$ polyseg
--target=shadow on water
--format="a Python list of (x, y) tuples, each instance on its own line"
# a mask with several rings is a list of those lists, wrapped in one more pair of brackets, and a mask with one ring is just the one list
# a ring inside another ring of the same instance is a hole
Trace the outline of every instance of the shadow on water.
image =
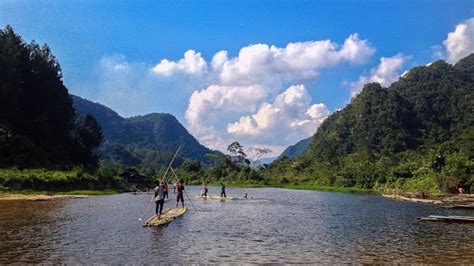
[[(440, 209), (431, 205), (391, 201), (375, 195), (368, 195), (262, 188), (249, 189), (237, 188), (227, 188), (227, 196), (238, 197), (247, 192), (254, 199), (225, 201), (191, 198), (198, 211), (194, 209), (187, 198), (185, 202), (188, 212), (165, 227), (155, 228), (143, 228), (140, 218), (151, 196), (126, 194), (81, 199), (43, 202), (0, 202), (0, 229), (6, 240), (0, 242), (0, 263), (37, 263), (41, 262), (62, 263), (192, 263), (224, 263), (229, 262), (252, 263), (383, 263), (387, 262), (474, 263), (474, 224), (433, 223), (417, 221), (415, 217), (432, 214), (448, 214), (467, 215), (468, 211)], [(190, 196), (198, 194), (200, 187), (187, 187)], [(171, 200), (165, 203), (165, 208), (174, 207), (175, 201), (172, 193)], [(212, 186), (210, 195), (216, 195), (220, 190)], [(144, 219), (152, 215), (154, 211), (151, 207)]]

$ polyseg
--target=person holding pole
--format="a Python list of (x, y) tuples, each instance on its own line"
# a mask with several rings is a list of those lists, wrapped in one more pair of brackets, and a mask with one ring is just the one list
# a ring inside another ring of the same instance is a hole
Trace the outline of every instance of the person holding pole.
[(184, 190), (185, 190), (184, 186), (184, 182), (181, 178), (177, 183), (176, 192), (177, 190), (177, 197), (176, 208), (178, 208), (179, 201), (181, 200), (182, 206), (184, 209)]
[(161, 217), (162, 212), (164, 203), (164, 183), (165, 182), (161, 181), (161, 186), (160, 184), (157, 180), (155, 183), (156, 186), (154, 190), (154, 194), (155, 198), (154, 198), (156, 205), (155, 213), (158, 217), (159, 220)]

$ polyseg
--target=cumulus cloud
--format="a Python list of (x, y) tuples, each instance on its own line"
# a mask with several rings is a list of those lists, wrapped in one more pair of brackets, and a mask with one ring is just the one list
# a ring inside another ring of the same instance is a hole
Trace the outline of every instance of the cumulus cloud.
[[(102, 57), (96, 67), (98, 75), (97, 76), (95, 95), (91, 97), (119, 112), (125, 115), (130, 115), (153, 110), (147, 108), (144, 103), (144, 99), (148, 99), (146, 95), (150, 93), (148, 83), (151, 77), (149, 76), (147, 67), (141, 63), (129, 63), (123, 55), (112, 55)], [(142, 89), (137, 91), (137, 87)]]
[(392, 57), (384, 57), (380, 58), (380, 63), (375, 67), (371, 69), (369, 75), (361, 75), (358, 81), (349, 83), (349, 85), (351, 92), (351, 97), (357, 95), (362, 89), (365, 84), (372, 82), (377, 82), (386, 87), (395, 81), (397, 81), (401, 75), (400, 76), (400, 71), (403, 66), (409, 58), (401, 54), (398, 54)]
[(176, 62), (165, 59), (161, 60), (161, 62), (152, 68), (153, 72), (159, 75), (168, 76), (178, 73), (181, 73), (193, 75), (199, 75), (203, 73), (206, 69), (207, 65), (206, 61), (202, 58), (201, 53), (198, 53), (193, 50), (189, 50), (185, 53), (183, 58)]
[[(282, 47), (262, 43), (249, 45), (241, 48), (234, 57), (224, 50), (217, 52), (209, 61), (205, 60), (199, 52), (192, 50), (186, 51), (181, 59), (164, 59), (154, 65), (130, 62), (123, 56), (104, 56), (99, 63), (97, 94), (89, 98), (102, 102), (126, 116), (156, 111), (158, 106), (176, 114), (172, 108), (186, 109), (184, 116), (189, 130), (202, 143), (214, 149), (225, 150), (226, 145), (232, 141), (237, 140), (244, 144), (258, 145), (279, 152), (286, 146), (313, 134), (319, 124), (330, 112), (324, 104), (312, 104), (310, 96), (304, 85), (294, 85), (313, 82), (323, 68), (330, 68), (342, 63), (363, 64), (375, 53), (375, 48), (366, 40), (362, 39), (356, 34), (351, 34), (341, 45), (329, 39), (301, 42), (292, 42)], [(170, 103), (169, 99), (173, 99), (174, 103)]]
[(80, 95), (104, 104), (126, 117), (136, 115), (159, 111), (166, 111), (182, 115), (183, 109), (185, 110), (190, 96), (195, 89), (205, 86), (207, 82), (205, 75), (197, 75), (182, 74), (179, 76), (169, 76), (157, 75), (153, 70), (153, 66), (142, 62), (136, 62), (128, 60), (125, 56), (118, 54), (106, 55), (99, 60), (93, 69), (92, 75), (89, 78), (74, 86), (77, 91), (84, 91)]
[(212, 128), (219, 120), (232, 113), (250, 112), (256, 109), (258, 104), (268, 96), (267, 90), (261, 86), (257, 85), (243, 86), (232, 86), (212, 85), (205, 89), (200, 91), (194, 91), (190, 98), (188, 108), (186, 111), (185, 116), (192, 130), (199, 135), (208, 135), (209, 133), (207, 129)]
[(212, 61), (212, 67), (220, 82), (224, 84), (244, 84), (265, 83), (271, 85), (277, 85), (289, 82), (298, 82), (309, 79), (315, 78), (318, 74), (318, 69), (331, 67), (340, 62), (345, 61), (357, 64), (365, 63), (374, 53), (375, 49), (371, 47), (367, 40), (361, 40), (357, 34), (348, 36), (341, 48), (337, 43), (328, 40), (288, 43), (286, 47), (282, 48), (273, 45), (261, 44), (250, 45), (242, 48), (237, 57), (229, 59), (226, 51), (222, 51), (216, 54)]
[(295, 85), (290, 87), (285, 91), (278, 95), (272, 103), (264, 102), (254, 114), (242, 116), (238, 122), (228, 124), (227, 128), (227, 132), (236, 138), (244, 138), (248, 140), (257, 141), (262, 144), (273, 145), (280, 143), (293, 143), (307, 137), (312, 136), (321, 123), (330, 113), (329, 109), (322, 103), (311, 105), (311, 98), (304, 85)]
[(447, 61), (451, 63), (455, 63), (464, 57), (474, 52), (474, 18), (471, 18), (457, 25), (454, 32), (450, 32), (447, 39), (442, 43), (446, 48)]
[[(209, 64), (201, 64), (207, 67), (201, 71), (207, 73), (207, 80), (211, 84), (204, 89), (193, 92), (185, 115), (190, 131), (201, 141), (208, 146), (215, 147), (216, 141), (208, 136), (219, 135), (222, 140), (228, 142), (233, 138), (238, 137), (240, 141), (272, 145), (276, 146), (272, 140), (278, 139), (285, 145), (292, 144), (302, 138), (312, 135), (316, 129), (322, 114), (328, 113), (326, 106), (322, 104), (311, 106), (311, 98), (304, 86), (290, 86), (294, 84), (300, 84), (317, 79), (320, 69), (333, 67), (342, 62), (354, 64), (364, 64), (376, 51), (367, 40), (363, 40), (356, 34), (352, 34), (340, 45), (330, 40), (326, 40), (288, 43), (285, 47), (263, 44), (254, 44), (241, 48), (238, 54), (234, 57), (230, 57), (228, 51), (221, 51), (215, 54)], [(228, 124), (226, 129), (215, 125), (230, 120), (234, 117), (239, 121)], [(278, 122), (288, 129), (275, 131)], [(166, 61), (166, 64), (179, 64), (184, 58), (174, 62)], [(288, 88), (284, 93), (279, 94), (284, 88)], [(221, 151), (225, 146), (218, 147)]]

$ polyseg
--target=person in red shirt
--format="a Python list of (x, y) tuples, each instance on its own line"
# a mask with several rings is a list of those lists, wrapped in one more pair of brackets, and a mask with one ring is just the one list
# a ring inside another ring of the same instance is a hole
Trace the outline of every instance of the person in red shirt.
[(164, 194), (164, 198), (168, 199), (168, 186), (166, 181), (163, 186)]

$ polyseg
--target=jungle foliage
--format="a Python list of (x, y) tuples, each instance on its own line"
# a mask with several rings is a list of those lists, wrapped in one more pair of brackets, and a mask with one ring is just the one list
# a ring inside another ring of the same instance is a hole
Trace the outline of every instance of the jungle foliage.
[(365, 189), (399, 189), (407, 191), (429, 193), (453, 192), (459, 187), (474, 190), (474, 53), (451, 66), (443, 61), (437, 61), (428, 66), (416, 67), (387, 88), (383, 88), (377, 83), (366, 84), (361, 92), (343, 109), (334, 113), (325, 120), (312, 138), (310, 146), (303, 154), (294, 159), (280, 158), (266, 168), (263, 172), (264, 179), (269, 182), (290, 183), (312, 183), (325, 186), (354, 187)]

